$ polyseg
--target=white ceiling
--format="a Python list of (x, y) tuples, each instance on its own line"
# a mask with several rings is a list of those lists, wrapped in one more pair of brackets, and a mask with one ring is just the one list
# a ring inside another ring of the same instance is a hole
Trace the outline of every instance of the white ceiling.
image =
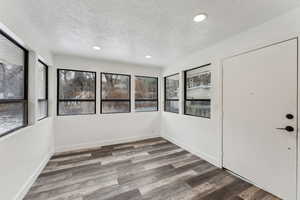
[[(288, 11), (300, 5), (299, 0), (28, 0), (21, 1), (30, 18), (49, 42), (50, 49), (55, 53), (70, 54), (118, 61), (157, 66), (166, 66), (175, 59), (183, 57), (197, 50), (205, 48), (232, 35), (262, 23)], [(193, 17), (197, 14), (203, 12), (208, 14), (208, 19), (202, 23), (193, 23)], [(91, 48), (95, 45), (99, 46), (103, 49), (97, 52)], [(152, 59), (145, 59), (145, 55), (151, 55)]]

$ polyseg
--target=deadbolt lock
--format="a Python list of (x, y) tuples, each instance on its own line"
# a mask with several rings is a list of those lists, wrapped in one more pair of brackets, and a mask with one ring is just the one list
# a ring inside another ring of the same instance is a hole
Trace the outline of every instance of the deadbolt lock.
[(295, 117), (291, 114), (287, 114), (286, 117), (288, 119), (293, 119)]

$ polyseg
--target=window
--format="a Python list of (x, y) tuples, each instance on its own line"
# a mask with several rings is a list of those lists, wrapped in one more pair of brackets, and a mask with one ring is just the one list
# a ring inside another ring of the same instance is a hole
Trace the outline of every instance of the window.
[(38, 63), (38, 74), (37, 78), (38, 94), (38, 114), (37, 119), (40, 120), (44, 119), (48, 117), (48, 67), (46, 64), (39, 60)]
[(58, 76), (57, 74), (58, 80), (58, 104), (57, 109), (58, 115), (79, 115), (96, 114), (96, 72), (80, 71), (76, 70), (58, 69)]
[(170, 76), (165, 77), (164, 81), (165, 87), (165, 111), (169, 112), (178, 113), (179, 113), (179, 74), (175, 74)]
[(6, 135), (11, 132), (27, 125), (27, 75), (28, 55), (28, 51), (25, 49), (14, 40), (0, 30), (0, 137)]
[(210, 64), (206, 65), (189, 70), (185, 71), (184, 76), (185, 88), (184, 92), (185, 97), (184, 112), (187, 115), (197, 116), (199, 117), (210, 118), (211, 114), (211, 99), (210, 95), (211, 91), (211, 73), (208, 68), (211, 65)]
[(158, 78), (154, 77), (135, 76), (135, 110), (138, 112), (157, 111), (158, 111)]
[(130, 83), (131, 79), (130, 75), (117, 74), (107, 73), (101, 73), (101, 113), (105, 114), (114, 113), (129, 113), (131, 109), (130, 92), (131, 85)]

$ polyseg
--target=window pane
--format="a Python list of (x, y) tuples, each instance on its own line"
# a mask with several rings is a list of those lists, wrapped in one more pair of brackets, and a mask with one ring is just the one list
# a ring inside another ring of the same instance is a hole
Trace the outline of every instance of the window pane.
[(38, 101), (38, 114), (37, 118), (40, 119), (42, 119), (48, 116), (48, 101), (46, 100), (44, 101)]
[(95, 102), (91, 101), (67, 101), (65, 102), (59, 102), (59, 114), (62, 115), (76, 115), (91, 114), (95, 114)]
[(0, 33), (0, 99), (24, 99), (24, 58), (25, 54), (24, 51), (2, 35)]
[(128, 101), (105, 101), (103, 102), (102, 103), (102, 113), (126, 113), (130, 112), (130, 102)]
[(169, 112), (179, 113), (179, 102), (177, 101), (166, 101), (165, 110)]
[(46, 99), (46, 89), (47, 73), (47, 67), (42, 64), (43, 63), (38, 62), (38, 73), (37, 78), (38, 94), (38, 99)]
[(157, 99), (158, 97), (158, 93), (157, 88), (158, 90), (157, 78), (147, 77), (141, 77), (137, 76), (135, 80), (135, 98), (138, 99)]
[(62, 99), (95, 99), (95, 86), (96, 88), (95, 82), (96, 74), (92, 72), (71, 71), (69, 70), (59, 70), (59, 98)]
[(24, 50), (19, 47), (13, 43), (11, 41), (1, 34), (0, 35), (0, 57), (2, 61), (4, 60), (8, 63), (12, 63), (16, 65), (22, 66), (24, 63)]
[(186, 91), (187, 99), (210, 99), (211, 79), (211, 73), (208, 71), (204, 71), (204, 69), (203, 68), (199, 68), (194, 70), (188, 71), (186, 73)]
[(24, 104), (22, 103), (2, 103), (4, 104), (0, 104), (0, 136), (5, 133), (9, 131), (22, 126), (25, 124), (24, 121)]
[(166, 78), (166, 99), (178, 99), (179, 97), (178, 93), (179, 91), (179, 74), (175, 74), (177, 75), (171, 76)]
[(111, 74), (103, 73), (102, 76), (102, 98), (105, 99), (130, 99), (130, 77), (125, 75)]
[(136, 101), (135, 104), (135, 109), (137, 112), (148, 111), (157, 111), (158, 109), (157, 101)]
[(211, 103), (210, 100), (206, 100), (202, 101), (186, 101), (186, 108), (185, 112), (186, 114), (196, 116), (210, 118), (211, 107)]

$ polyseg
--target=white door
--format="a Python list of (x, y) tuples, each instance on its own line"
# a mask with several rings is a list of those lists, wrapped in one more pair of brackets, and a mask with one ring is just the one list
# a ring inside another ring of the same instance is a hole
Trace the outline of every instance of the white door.
[(298, 42), (296, 38), (288, 41), (283, 42), (259, 49), (227, 59), (223, 63), (223, 167), (249, 180), (258, 186), (283, 199), (292, 200), (296, 200), (296, 180), (297, 130), (297, 55)]

